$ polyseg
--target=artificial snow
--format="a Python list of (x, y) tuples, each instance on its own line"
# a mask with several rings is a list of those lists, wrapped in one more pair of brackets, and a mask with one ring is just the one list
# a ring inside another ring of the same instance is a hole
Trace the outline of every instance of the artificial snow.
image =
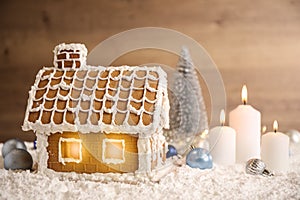
[[(105, 176), (97, 174), (55, 173), (44, 173), (25, 171), (13, 171), (4, 169), (2, 155), (0, 158), (0, 199), (136, 199), (236, 199), (300, 199), (300, 144), (291, 146), (290, 170), (287, 174), (277, 174), (272, 177), (255, 176), (246, 174), (244, 169), (244, 165), (238, 164), (227, 167), (214, 166), (214, 168), (210, 170), (193, 169), (185, 165), (176, 168), (158, 182), (153, 182), (142, 178), (138, 179), (126, 174), (121, 175), (117, 174)], [(36, 163), (36, 151), (32, 149), (34, 143), (26, 143), (31, 154)], [(1, 150), (3, 144), (0, 145)]]

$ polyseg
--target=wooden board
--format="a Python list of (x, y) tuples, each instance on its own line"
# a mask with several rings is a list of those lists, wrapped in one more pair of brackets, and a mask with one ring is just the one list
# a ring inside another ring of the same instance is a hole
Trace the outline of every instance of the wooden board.
[[(299, 53), (300, 49), (300, 0), (290, 0), (240, 1), (236, 0), (216, 1), (194, 0), (183, 2), (178, 0), (154, 1), (123, 0), (107, 1), (74, 1), (70, 0), (58, 1), (0, 1), (0, 65), (1, 69), (0, 78), (0, 142), (15, 137), (30, 140), (34, 138), (34, 134), (24, 134), (21, 130), (28, 90), (32, 84), (37, 71), (44, 65), (48, 66), (52, 65), (53, 56), (52, 51), (54, 46), (62, 42), (81, 42), (86, 44), (89, 50), (93, 49), (97, 44), (112, 35), (132, 28), (149, 26), (162, 27), (174, 29), (191, 37), (204, 46), (218, 66), (223, 78), (227, 95), (227, 110), (231, 110), (240, 103), (240, 91), (242, 84), (247, 83), (249, 94), (249, 102), (261, 111), (263, 123), (270, 128), (274, 119), (279, 121), (280, 130), (285, 131), (292, 128), (300, 129), (300, 67)], [(119, 59), (114, 63), (123, 64), (141, 64), (150, 61), (175, 66), (177, 60), (175, 56), (161, 56), (161, 53), (145, 54), (139, 56), (125, 56)], [(207, 103), (209, 108), (209, 94), (206, 94)]]

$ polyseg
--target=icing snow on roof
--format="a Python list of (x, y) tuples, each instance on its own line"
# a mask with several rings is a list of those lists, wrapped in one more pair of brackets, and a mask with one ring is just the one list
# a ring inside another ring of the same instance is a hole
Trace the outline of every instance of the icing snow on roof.
[(25, 119), (22, 129), (26, 131), (31, 130), (49, 134), (50, 133), (69, 131), (78, 131), (82, 133), (99, 132), (137, 134), (135, 133), (150, 134), (169, 127), (169, 103), (167, 93), (167, 82), (166, 73), (159, 67), (131, 67), (127, 66), (115, 67), (101, 67), (85, 66), (84, 68), (76, 69), (60, 69), (53, 67), (43, 68), (37, 75), (35, 83), (32, 87), (29, 96)]

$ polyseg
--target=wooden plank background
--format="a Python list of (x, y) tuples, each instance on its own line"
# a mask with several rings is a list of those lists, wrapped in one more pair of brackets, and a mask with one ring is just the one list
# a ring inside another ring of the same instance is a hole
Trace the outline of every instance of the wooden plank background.
[[(285, 131), (292, 128), (300, 129), (300, 28), (300, 0), (256, 0), (250, 1), (228, 0), (199, 0), (181, 1), (177, 0), (153, 1), (146, 0), (82, 1), (71, 0), (55, 1), (50, 0), (40, 1), (2, 0), (0, 4), (0, 65), (1, 69), (0, 78), (0, 138), (1, 142), (13, 137), (31, 140), (35, 137), (33, 133), (22, 133), (21, 128), (29, 89), (38, 70), (43, 66), (51, 66), (53, 57), (52, 51), (54, 46), (62, 42), (78, 42), (85, 43), (89, 50), (93, 49), (98, 43), (115, 34), (133, 28), (150, 26), (170, 28), (183, 33), (195, 39), (207, 50), (221, 72), (226, 89), (227, 99), (227, 112), (240, 104), (240, 91), (243, 83), (247, 83), (249, 94), (249, 102), (262, 112), (262, 123), (268, 125), (269, 130), (274, 119), (279, 120), (280, 130)], [(146, 51), (122, 56), (113, 64), (138, 64), (150, 62), (161, 62), (172, 66), (176, 65), (177, 57), (173, 55), (162, 56), (161, 52), (151, 53)], [(209, 95), (204, 85), (205, 100), (210, 110)]]

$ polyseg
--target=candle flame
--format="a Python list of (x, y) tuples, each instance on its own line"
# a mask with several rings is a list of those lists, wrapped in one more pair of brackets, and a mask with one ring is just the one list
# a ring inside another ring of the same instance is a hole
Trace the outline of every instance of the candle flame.
[(200, 137), (205, 139), (207, 136), (209, 132), (206, 128), (201, 134)]
[(220, 113), (220, 123), (223, 127), (225, 123), (225, 112), (223, 108)]
[(273, 128), (275, 133), (277, 132), (278, 128), (278, 123), (276, 119), (273, 124)]
[(242, 101), (244, 105), (247, 103), (247, 89), (246, 85), (243, 85), (242, 92)]
[(262, 128), (262, 131), (261, 131), (263, 135), (267, 130), (267, 126), (265, 124)]

